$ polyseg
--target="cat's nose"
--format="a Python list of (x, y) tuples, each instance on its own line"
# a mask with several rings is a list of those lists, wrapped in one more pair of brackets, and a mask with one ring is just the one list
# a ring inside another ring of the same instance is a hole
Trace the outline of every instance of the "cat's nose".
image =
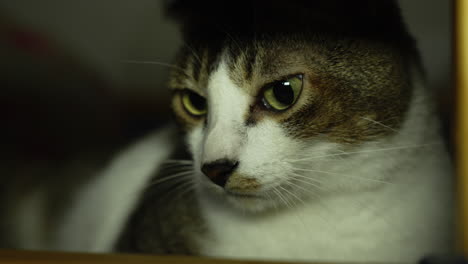
[(211, 163), (204, 163), (201, 169), (204, 174), (214, 183), (224, 188), (224, 185), (225, 187), (227, 181), (232, 173), (237, 167), (238, 166), (238, 162), (236, 161), (232, 161), (224, 159), (223, 160), (219, 160)]

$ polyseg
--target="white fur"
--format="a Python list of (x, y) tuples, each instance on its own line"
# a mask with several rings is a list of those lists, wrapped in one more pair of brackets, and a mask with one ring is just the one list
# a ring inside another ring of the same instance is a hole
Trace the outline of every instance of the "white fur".
[[(356, 153), (339, 159), (333, 154), (346, 150), (337, 144), (319, 138), (308, 141), (300, 141), (288, 137), (279, 125), (267, 118), (252, 127), (246, 127), (240, 118), (247, 112), (249, 103), (253, 100), (229, 79), (226, 65), (222, 62), (211, 78), (208, 87), (209, 115), (208, 128), (205, 136), (201, 125), (190, 132), (187, 139), (194, 157), (195, 167), (200, 186), (198, 190), (203, 214), (211, 231), (211, 236), (200, 238), (203, 254), (209, 256), (237, 258), (333, 261), (415, 261), (429, 253), (446, 252), (450, 245), (451, 179), (449, 162), (437, 132), (438, 127), (429, 111), (423, 87), (418, 82), (408, 117), (397, 134), (389, 138), (363, 144), (351, 150)], [(239, 161), (237, 172), (256, 179), (263, 187), (257, 193), (268, 198), (246, 202), (244, 198), (227, 197), (219, 188), (208, 181), (199, 171), (200, 163), (207, 160), (213, 161), (225, 156)], [(295, 182), (296, 186), (287, 185), (287, 180), (299, 170), (306, 179)], [(255, 213), (269, 208), (273, 212)], [(212, 193), (217, 193), (217, 199), (213, 199)], [(321, 172), (310, 172), (310, 168)], [(283, 197), (278, 197), (278, 191)]]
[(75, 198), (76, 203), (59, 227), (55, 237), (50, 243), (49, 249), (75, 251), (107, 252), (111, 250), (127, 219), (139, 198), (142, 191), (147, 184), (152, 174), (170, 154), (174, 147), (170, 139), (175, 131), (171, 127), (167, 127), (146, 137), (119, 154), (108, 167), (103, 170), (100, 175), (86, 185), (82, 189)]
[[(210, 108), (208, 120), (209, 120), (206, 134), (204, 137), (204, 143), (202, 151), (202, 163), (209, 163), (221, 158), (231, 159), (235, 159), (239, 154), (240, 147), (243, 143), (245, 137), (242, 132), (244, 128), (244, 115), (246, 114), (249, 104), (249, 99), (229, 78), (228, 74), (216, 74), (211, 77), (208, 92), (208, 104)], [(219, 71), (226, 73), (225, 65), (223, 63)]]

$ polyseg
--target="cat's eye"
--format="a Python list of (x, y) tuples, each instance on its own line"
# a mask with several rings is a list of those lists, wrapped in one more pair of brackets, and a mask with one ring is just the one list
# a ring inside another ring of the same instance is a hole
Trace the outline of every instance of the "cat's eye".
[(303, 83), (303, 79), (302, 75), (297, 75), (284, 80), (275, 82), (267, 86), (263, 93), (263, 102), (266, 107), (273, 110), (280, 111), (285, 110), (294, 104), (297, 100), (299, 96), (302, 89)]
[(192, 115), (196, 116), (200, 116), (206, 114), (207, 110), (206, 99), (194, 92), (187, 90), (182, 93), (182, 103), (187, 112)]

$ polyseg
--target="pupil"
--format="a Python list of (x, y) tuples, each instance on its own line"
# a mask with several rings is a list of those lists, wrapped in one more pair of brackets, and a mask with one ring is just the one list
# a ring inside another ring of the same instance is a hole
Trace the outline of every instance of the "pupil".
[(273, 92), (277, 100), (281, 103), (287, 105), (292, 104), (294, 100), (294, 93), (289, 83), (290, 82), (280, 82), (276, 84), (275, 84), (273, 88)]
[(190, 102), (192, 103), (193, 107), (197, 109), (197, 110), (201, 110), (205, 109), (205, 99), (202, 97), (194, 93), (190, 92), (189, 95)]

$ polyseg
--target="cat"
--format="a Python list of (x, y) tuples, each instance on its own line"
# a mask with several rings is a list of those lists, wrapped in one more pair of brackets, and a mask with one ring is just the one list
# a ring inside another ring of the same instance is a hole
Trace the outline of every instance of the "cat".
[(184, 132), (190, 159), (180, 166), (187, 166), (188, 176), (179, 172), (195, 190), (183, 198), (170, 193), (162, 198), (163, 189), (176, 189), (180, 182), (150, 191), (130, 221), (117, 248), (125, 251), (196, 254), (217, 257), (262, 259), (340, 261), (414, 261), (428, 254), (449, 251), (451, 243), (451, 192), (450, 165), (439, 134), (437, 120), (426, 89), (419, 56), (414, 41), (407, 31), (395, 1), (239, 1), (233, 3), (173, 1), (171, 14), (181, 20), (186, 45), (182, 50), (169, 81), (173, 94), (172, 104), (176, 118)]
[[(299, 261), (398, 262), (414, 262), (427, 255), (452, 252), (452, 185), (450, 162), (439, 132), (439, 126), (429, 91), (425, 87), (424, 74), (415, 43), (403, 23), (397, 3), (391, 0), (323, 1), (290, 0), (218, 1), (185, 1), (168, 1), (168, 13), (180, 23), (185, 43), (178, 56), (168, 83), (173, 93), (171, 102), (178, 128), (168, 127), (144, 139), (123, 154), (78, 197), (76, 205), (57, 230), (52, 248), (168, 254), (183, 254), (227, 258)], [(95, 208), (100, 224), (84, 222), (91, 207)], [(82, 240), (75, 236), (87, 232), (96, 235)]]

